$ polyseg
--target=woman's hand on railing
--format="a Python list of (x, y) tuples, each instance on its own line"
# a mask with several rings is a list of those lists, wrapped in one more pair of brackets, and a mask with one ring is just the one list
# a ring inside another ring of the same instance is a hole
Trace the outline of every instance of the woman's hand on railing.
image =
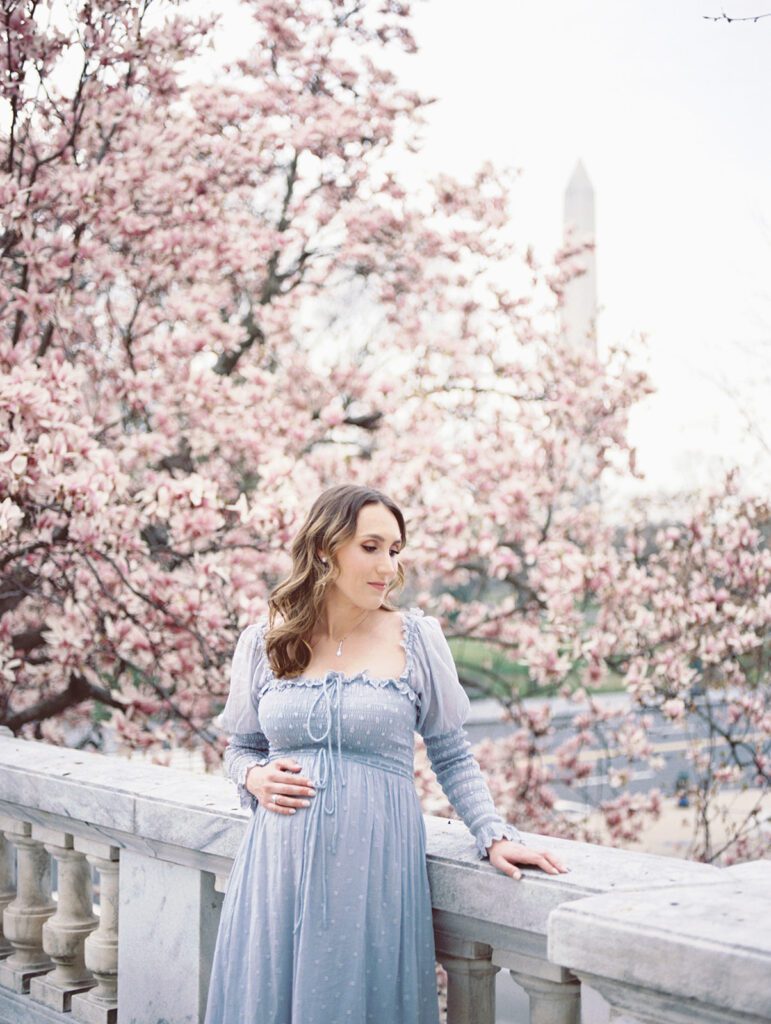
[(518, 864), (541, 868), (550, 874), (560, 874), (570, 871), (553, 853), (546, 850), (539, 850), (531, 848), (507, 839), (496, 839), (487, 848), (490, 863), (504, 874), (517, 879), (522, 877)]
[(246, 790), (254, 795), (262, 806), (280, 814), (294, 814), (297, 808), (309, 806), (310, 801), (304, 798), (316, 796), (313, 781), (302, 776), (294, 776), (289, 783), (287, 773), (301, 770), (301, 765), (289, 758), (279, 758), (263, 766), (255, 765), (248, 770), (245, 781)]

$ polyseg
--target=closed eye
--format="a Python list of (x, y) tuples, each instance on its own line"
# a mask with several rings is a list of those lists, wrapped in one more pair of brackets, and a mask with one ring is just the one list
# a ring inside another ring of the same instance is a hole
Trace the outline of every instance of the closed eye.
[[(370, 553), (376, 552), (378, 547), (373, 546), (369, 546), (363, 545), (364, 550)], [(399, 554), (399, 550), (390, 551), (391, 557), (395, 557)]]

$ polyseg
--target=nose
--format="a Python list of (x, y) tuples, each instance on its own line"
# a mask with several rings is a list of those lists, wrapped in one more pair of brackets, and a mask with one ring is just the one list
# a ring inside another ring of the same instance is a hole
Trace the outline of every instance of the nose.
[(379, 581), (387, 584), (393, 577), (393, 569), (390, 560), (390, 556), (386, 556), (380, 563), (378, 569), (378, 579)]

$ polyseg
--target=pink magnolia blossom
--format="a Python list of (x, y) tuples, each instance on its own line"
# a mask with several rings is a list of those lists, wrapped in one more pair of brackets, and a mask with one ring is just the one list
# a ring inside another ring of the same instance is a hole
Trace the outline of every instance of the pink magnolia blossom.
[[(0, 554), (4, 599), (0, 613), (0, 719), (15, 731), (63, 743), (70, 728), (100, 744), (105, 715), (122, 748), (150, 750), (161, 764), (174, 746), (202, 748), (207, 766), (216, 767), (225, 741), (209, 728), (227, 690), (227, 670), (237, 631), (264, 611), (268, 589), (288, 568), (288, 547), (313, 495), (344, 479), (379, 486), (402, 504), (410, 526), (405, 562), (412, 600), (440, 618), (449, 639), (469, 637), (496, 648), (533, 694), (573, 697), (575, 734), (553, 751), (550, 711), (529, 712), (518, 691), (491, 686), (515, 732), (476, 748), (500, 807), (524, 828), (597, 839), (557, 813), (554, 783), (574, 785), (594, 770), (589, 760), (614, 749), (628, 761), (613, 770), (619, 787), (635, 764), (655, 763), (644, 712), (658, 710), (678, 721), (697, 713), (741, 742), (758, 787), (769, 786), (767, 648), (771, 610), (767, 504), (743, 492), (735, 473), (694, 501), (687, 520), (651, 531), (643, 510), (617, 531), (583, 495), (610, 473), (639, 475), (628, 435), (629, 413), (652, 388), (632, 353), (638, 342), (616, 342), (604, 356), (574, 350), (555, 329), (565, 287), (579, 271), (584, 246), (567, 242), (546, 266), (512, 236), (508, 205), (513, 179), (486, 163), (465, 183), (443, 173), (420, 188), (407, 187), (392, 170), (390, 151), (400, 144), (417, 151), (425, 98), (399, 85), (383, 52), (414, 49), (407, 4), (362, 6), (343, 19), (336, 1), (242, 0), (254, 19), (255, 44), (206, 82), (191, 72), (213, 37), (215, 18), (194, 18), (174, 4), (78, 2), (52, 27), (14, 6), (0, 53), (1, 87), (14, 116), (3, 121), (0, 202), (5, 273), (0, 278)], [(656, 793), (616, 795), (600, 805), (613, 841), (637, 841), (662, 804)], [(631, 698), (628, 715), (605, 710), (596, 692), (614, 677)], [(423, 765), (417, 776), (428, 807), (446, 812)], [(528, 287), (504, 286), (517, 259)], [(694, 750), (691, 765), (709, 781), (710, 761)], [(696, 710), (690, 692), (698, 681), (710, 698)], [(735, 847), (753, 848), (742, 832)]]

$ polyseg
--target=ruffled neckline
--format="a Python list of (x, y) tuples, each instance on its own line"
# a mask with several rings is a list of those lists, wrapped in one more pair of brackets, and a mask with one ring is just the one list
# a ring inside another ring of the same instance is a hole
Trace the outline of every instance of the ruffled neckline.
[[(362, 669), (352, 674), (330, 668), (323, 676), (316, 677), (300, 676), (284, 679), (276, 677), (270, 665), (269, 659), (265, 657), (265, 681), (260, 688), (261, 693), (268, 689), (282, 689), (295, 686), (312, 687), (320, 687), (330, 678), (339, 678), (345, 682), (361, 681), (376, 687), (394, 686), (413, 700), (417, 700), (417, 693), (408, 683), (413, 670), (415, 637), (414, 620), (424, 614), (419, 607), (399, 610), (402, 618), (401, 637), (401, 645), (405, 652), (405, 668), (398, 677), (373, 677), (368, 669)], [(261, 642), (267, 627), (267, 619), (261, 623), (260, 634)]]

